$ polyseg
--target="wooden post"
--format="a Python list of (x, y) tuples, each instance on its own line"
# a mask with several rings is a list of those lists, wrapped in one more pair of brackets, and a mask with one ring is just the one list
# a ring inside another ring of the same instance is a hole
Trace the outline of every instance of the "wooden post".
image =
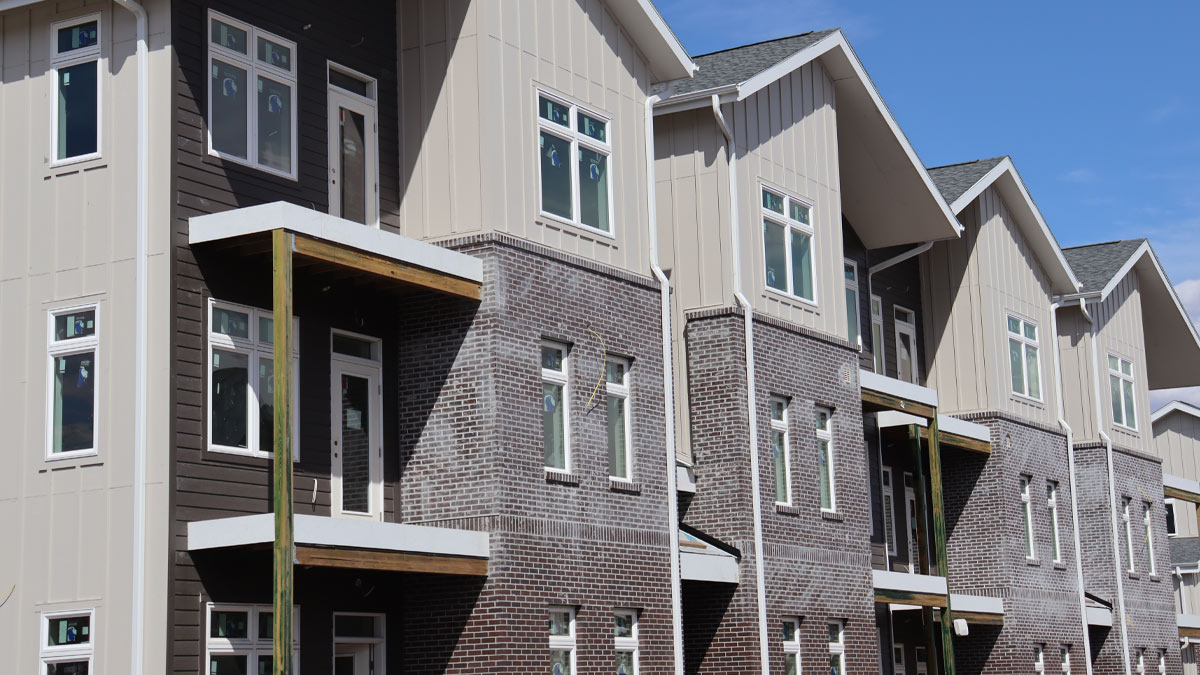
[[(912, 454), (914, 481), (914, 495), (916, 504), (917, 544), (918, 553), (917, 572), (926, 575), (931, 574), (928, 551), (928, 506), (926, 500), (924, 465), (920, 428), (915, 424), (909, 426), (909, 436)], [(922, 606), (921, 611), (923, 623), (927, 630), (926, 643), (928, 659), (935, 664), (939, 663), (935, 645), (939, 642), (936, 637), (932, 608)]]
[[(938, 420), (935, 409), (934, 416), (930, 419), (928, 439), (930, 470), (930, 487), (932, 496), (934, 540), (935, 554), (937, 560), (938, 574), (948, 579), (948, 560), (946, 527), (943, 494), (943, 480), (940, 450)], [(948, 586), (945, 606), (941, 608), (941, 635), (943, 664), (945, 675), (954, 675), (955, 669), (952, 616)]]
[(293, 523), (293, 472), (292, 405), (293, 385), (291, 364), (293, 351), (292, 258), (292, 234), (282, 229), (274, 229), (272, 233), (273, 264), (273, 344), (274, 406), (274, 477), (273, 484), (274, 526), (273, 569), (274, 587), (273, 610), (273, 671), (275, 675), (290, 675), (293, 671), (293, 566), (295, 558)]

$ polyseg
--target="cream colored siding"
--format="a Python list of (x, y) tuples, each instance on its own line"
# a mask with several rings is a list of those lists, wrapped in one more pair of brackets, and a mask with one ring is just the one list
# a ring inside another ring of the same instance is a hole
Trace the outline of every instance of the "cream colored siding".
[(1063, 400), (1065, 417), (1073, 432), (1075, 441), (1096, 440), (1096, 410), (1091, 347), (1091, 324), (1077, 306), (1069, 306), (1058, 311), (1058, 344), (1060, 352), (1063, 386)]
[[(1153, 453), (1163, 460), (1162, 470), (1164, 474), (1193, 480), (1200, 480), (1200, 419), (1186, 412), (1174, 411), (1162, 417), (1153, 424)], [(1189, 537), (1198, 536), (1195, 504), (1177, 500), (1175, 507), (1178, 536)], [(1200, 602), (1198, 604), (1196, 613), (1200, 613)]]
[[(1051, 334), (1051, 288), (1046, 274), (997, 190), (989, 188), (959, 216), (965, 228), (961, 239), (939, 242), (922, 258), (923, 298), (926, 341), (925, 353), (930, 355), (928, 385), (937, 389), (942, 412), (964, 413), (996, 409), (1044, 424), (1056, 424), (1055, 389), (1052, 351), (1056, 342)], [(1012, 393), (1007, 324), (1009, 314), (1037, 324), (1040, 402)]]
[[(15, 585), (0, 617), (0, 655), (11, 672), (38, 672), (39, 613), (54, 610), (96, 609), (94, 673), (129, 672), (133, 550), (132, 543), (135, 331), (137, 76), (134, 16), (105, 0), (61, 4), (45, 3), (0, 14), (0, 298), (0, 425), (5, 449), (0, 455), (0, 537), (10, 553), (0, 556), (0, 597)], [(168, 239), (170, 116), (169, 1), (146, 0), (151, 30), (150, 72), (152, 160), (149, 256), (150, 380), (148, 420), (145, 659), (150, 673), (165, 661), (168, 482), (168, 367), (170, 313)], [(87, 303), (99, 304), (97, 456), (46, 462), (47, 378), (47, 311)], [(98, 12), (101, 16), (101, 159), (50, 168), (51, 106), (50, 23)]]
[(1182, 581), (1179, 575), (1174, 575), (1174, 596), (1176, 613), (1195, 615), (1200, 614), (1200, 575), (1194, 574), (1182, 574)]
[[(405, 0), (398, 7), (401, 150), (401, 234), (428, 240), (441, 240), (479, 232), (501, 232), (648, 276), (644, 106), (650, 78), (643, 58), (601, 0), (492, 2), (456, 0), (447, 3)], [(611, 238), (589, 228), (572, 226), (539, 216), (536, 91), (539, 87), (610, 118), (612, 191)]]
[[(1097, 344), (1098, 368), (1101, 388), (1102, 412), (1107, 431), (1115, 444), (1152, 453), (1152, 441), (1143, 326), (1143, 321), (1137, 275), (1130, 272), (1118, 285), (1104, 302), (1092, 307), (1100, 327)], [(1113, 422), (1108, 365), (1108, 354), (1115, 354), (1131, 361), (1133, 365), (1137, 432), (1116, 426)]]

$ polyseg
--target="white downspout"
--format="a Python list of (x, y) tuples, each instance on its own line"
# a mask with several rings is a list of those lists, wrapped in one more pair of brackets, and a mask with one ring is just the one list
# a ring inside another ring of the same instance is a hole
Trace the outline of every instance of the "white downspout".
[(738, 193), (740, 189), (737, 178), (737, 159), (735, 138), (721, 110), (719, 96), (714, 94), (711, 99), (713, 112), (719, 127), (726, 140), (729, 165), (731, 248), (733, 268), (734, 297), (744, 312), (747, 383), (747, 407), (750, 441), (750, 459), (756, 576), (757, 601), (759, 618), (760, 663), (763, 675), (769, 675), (769, 649), (764, 564), (764, 548), (763, 544), (756, 401), (756, 385), (753, 342), (753, 307), (742, 292), (742, 275), (740, 254)]
[(1087, 675), (1092, 675), (1093, 671), (1089, 633), (1086, 611), (1085, 582), (1083, 573), (1081, 539), (1079, 527), (1079, 516), (1076, 467), (1073, 443), (1073, 430), (1066, 421), (1064, 408), (1061, 361), (1059, 352), (1057, 326), (1057, 310), (1063, 305), (1059, 302), (1053, 302), (1051, 306), (1051, 336), (1054, 341), (1052, 352), (1054, 357), (1058, 422), (1066, 434), (1070, 488), (1073, 537), (1079, 606), (1083, 632), (1084, 661)]
[(662, 97), (655, 94), (646, 99), (645, 106), (645, 119), (647, 194), (650, 262), (652, 273), (660, 284), (663, 361), (664, 397), (666, 424), (667, 474), (669, 544), (671, 575), (672, 629), (674, 660), (674, 672), (678, 675), (684, 674), (683, 628), (682, 622), (677, 479), (676, 430), (674, 396), (673, 335), (670, 299), (671, 288), (669, 280), (660, 265), (658, 245), (656, 193), (654, 162), (654, 140), (653, 107)]
[(148, 337), (147, 312), (148, 294), (147, 267), (148, 233), (148, 119), (148, 19), (146, 10), (139, 0), (113, 0), (119, 5), (133, 14), (136, 22), (137, 98), (137, 149), (135, 299), (135, 371), (134, 382), (133, 505), (132, 595), (130, 632), (131, 636), (131, 675), (141, 675), (144, 666), (143, 643), (145, 596), (146, 481), (148, 382)]

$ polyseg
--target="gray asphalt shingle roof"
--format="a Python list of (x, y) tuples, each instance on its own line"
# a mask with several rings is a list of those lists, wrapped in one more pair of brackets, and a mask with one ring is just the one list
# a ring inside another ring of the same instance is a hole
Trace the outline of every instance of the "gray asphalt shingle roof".
[(1195, 537), (1187, 538), (1173, 538), (1169, 538), (1171, 561), (1171, 565), (1191, 565), (1200, 560), (1200, 538)]
[(1091, 292), (1103, 290), (1121, 268), (1146, 240), (1142, 238), (1087, 245), (1063, 249), (1064, 255), (1082, 286), (1082, 292)]
[(693, 57), (698, 69), (694, 77), (674, 80), (655, 85), (652, 93), (676, 95), (740, 83), (745, 81), (838, 30), (834, 29), (821, 30), (738, 47)]
[(937, 167), (928, 168), (928, 173), (947, 203), (951, 204), (966, 192), (1006, 157), (983, 159)]

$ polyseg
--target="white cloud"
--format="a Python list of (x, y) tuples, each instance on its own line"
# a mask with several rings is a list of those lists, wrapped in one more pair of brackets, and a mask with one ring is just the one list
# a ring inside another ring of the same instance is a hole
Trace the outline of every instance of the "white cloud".
[(1072, 183), (1087, 183), (1096, 180), (1096, 172), (1087, 168), (1077, 168), (1060, 175), (1059, 180)]

